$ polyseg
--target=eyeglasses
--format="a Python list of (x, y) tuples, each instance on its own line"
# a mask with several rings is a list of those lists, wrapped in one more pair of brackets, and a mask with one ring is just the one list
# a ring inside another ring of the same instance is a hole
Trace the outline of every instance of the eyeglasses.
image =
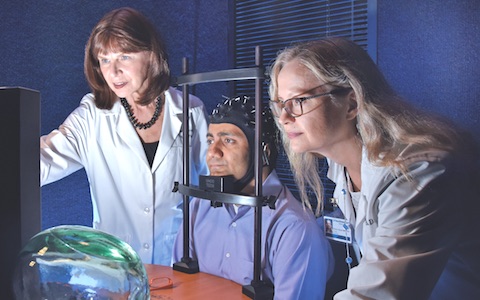
[[(321, 103), (305, 112), (303, 110), (303, 102), (311, 99), (320, 97), (328, 95), (335, 95), (342, 94), (352, 89), (350, 88), (338, 88), (330, 91), (305, 97), (296, 97), (288, 99), (284, 101), (278, 100), (270, 100), (270, 107), (273, 115), (278, 118), (281, 114), (283, 109), (292, 117), (295, 118), (312, 111), (316, 109)], [(329, 83), (326, 83), (311, 89), (301, 94), (304, 94), (312, 91)]]

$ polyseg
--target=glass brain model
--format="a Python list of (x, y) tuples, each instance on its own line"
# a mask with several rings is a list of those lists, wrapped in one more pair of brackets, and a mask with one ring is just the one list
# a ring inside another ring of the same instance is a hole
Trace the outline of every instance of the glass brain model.
[(147, 274), (138, 254), (126, 243), (111, 235), (88, 227), (72, 225), (66, 225), (51, 228), (43, 231), (34, 236), (20, 252), (14, 276), (13, 285), (16, 299), (84, 299), (88, 300), (119, 299), (150, 299)]

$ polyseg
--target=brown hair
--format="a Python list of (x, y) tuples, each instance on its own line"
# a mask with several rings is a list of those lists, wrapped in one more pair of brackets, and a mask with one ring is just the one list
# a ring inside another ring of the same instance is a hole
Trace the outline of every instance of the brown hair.
[(141, 95), (139, 103), (145, 105), (151, 102), (168, 89), (170, 82), (170, 72), (167, 61), (167, 56), (165, 46), (151, 22), (143, 15), (139, 12), (131, 8), (120, 8), (107, 13), (97, 24), (94, 28), (87, 43), (85, 51), (84, 70), (87, 81), (95, 97), (95, 103), (98, 108), (103, 109), (111, 109), (113, 105), (118, 99), (114, 92), (109, 88), (101, 72), (97, 54), (104, 52), (112, 51), (130, 53), (144, 51), (150, 51), (150, 64), (148, 68), (148, 85), (145, 93)]

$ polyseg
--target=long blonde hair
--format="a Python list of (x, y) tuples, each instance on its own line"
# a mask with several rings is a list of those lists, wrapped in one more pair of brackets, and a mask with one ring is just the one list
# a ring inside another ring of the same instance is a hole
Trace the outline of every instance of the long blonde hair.
[[(395, 93), (366, 51), (356, 44), (348, 39), (335, 37), (297, 44), (280, 51), (270, 69), (270, 99), (277, 99), (278, 87), (277, 78), (280, 71), (286, 63), (296, 59), (313, 73), (318, 79), (336, 86), (352, 88), (356, 97), (358, 109), (357, 126), (363, 145), (367, 150), (369, 160), (380, 166), (396, 166), (406, 173), (406, 167), (403, 160), (399, 159), (399, 154), (408, 146), (414, 145), (452, 152), (459, 143), (459, 136), (452, 126), (434, 117), (420, 112), (409, 105)], [(319, 157), (311, 153), (295, 153), (290, 149), (288, 140), (283, 133), (282, 126), (277, 123), (280, 129), (284, 146), (295, 180), (300, 191), (301, 200), (307, 207), (311, 207), (306, 190), (307, 186), (311, 188), (319, 200), (316, 211), (318, 216), (323, 203), (323, 187), (317, 168)], [(336, 101), (334, 96), (331, 101)]]

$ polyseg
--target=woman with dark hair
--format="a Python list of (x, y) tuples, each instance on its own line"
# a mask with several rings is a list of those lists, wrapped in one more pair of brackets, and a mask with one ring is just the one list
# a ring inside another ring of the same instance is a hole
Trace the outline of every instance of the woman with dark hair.
[(170, 265), (173, 243), (182, 220), (181, 204), (182, 194), (172, 192), (175, 181), (183, 182), (182, 151), (184, 132), (188, 132), (190, 139), (191, 176), (193, 185), (198, 179), (198, 175), (207, 173), (205, 161), (207, 125), (204, 106), (198, 98), (190, 96), (190, 130), (182, 130), (182, 93), (168, 86), (170, 74), (165, 47), (152, 24), (139, 12), (130, 8), (120, 8), (106, 14), (93, 29), (85, 50), (85, 75), (93, 92), (84, 96), (78, 108), (73, 111), (59, 128), (40, 139), (41, 169), (41, 186), (56, 181), (84, 167), (88, 178), (93, 206), (93, 227), (115, 235), (127, 242), (138, 252), (144, 263)]
[[(326, 158), (329, 167), (327, 176), (337, 184), (333, 196), (339, 211), (327, 219), (332, 221), (335, 235), (352, 244), (359, 262), (358, 266), (351, 268), (346, 289), (336, 295), (335, 299), (477, 299), (480, 295), (480, 280), (478, 275), (480, 242), (472, 213), (478, 205), (478, 195), (474, 190), (479, 183), (474, 166), (478, 159), (466, 139), (447, 122), (421, 112), (409, 105), (392, 90), (375, 64), (364, 50), (353, 42), (342, 38), (327, 38), (322, 40), (297, 44), (280, 52), (272, 66), (270, 87), (271, 107), (283, 136), (283, 142), (297, 183), (302, 192), (309, 185), (322, 203), (322, 183), (317, 171), (317, 159)], [(346, 246), (346, 260), (349, 264), (352, 259)], [(310, 205), (305, 192), (301, 196), (306, 205)]]

